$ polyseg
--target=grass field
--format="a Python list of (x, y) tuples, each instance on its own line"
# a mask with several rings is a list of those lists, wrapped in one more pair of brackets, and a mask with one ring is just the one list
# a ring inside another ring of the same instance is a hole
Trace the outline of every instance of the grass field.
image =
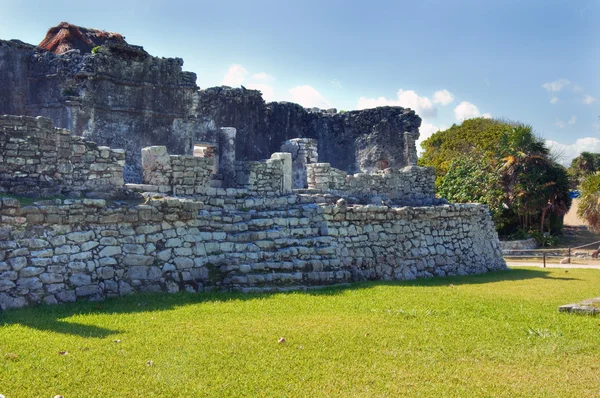
[(263, 295), (215, 294), (139, 295), (97, 303), (83, 303), (0, 312), (0, 393), (8, 398), (21, 397), (125, 397), (234, 396), (516, 396), (581, 397), (600, 396), (600, 318), (559, 313), (557, 306), (600, 295), (600, 271), (583, 269), (521, 269), (484, 275), (389, 283), (368, 283), (316, 292)]

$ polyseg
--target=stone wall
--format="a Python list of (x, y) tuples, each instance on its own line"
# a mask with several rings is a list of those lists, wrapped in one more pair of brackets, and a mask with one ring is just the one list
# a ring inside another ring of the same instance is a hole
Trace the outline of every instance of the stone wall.
[(286, 153), (275, 153), (270, 159), (262, 161), (239, 161), (235, 162), (235, 178), (236, 186), (247, 190), (259, 195), (270, 196), (288, 193), (291, 191), (291, 155)]
[(517, 251), (524, 251), (538, 249), (539, 245), (534, 238), (528, 238), (530, 239), (507, 241), (500, 241), (500, 246), (502, 250), (507, 252), (506, 255), (518, 255)]
[(505, 268), (496, 232), (490, 219), (487, 207), (480, 205), (443, 205), (445, 206), (392, 208), (385, 206), (324, 206), (327, 236), (335, 236), (340, 256), (345, 267), (352, 270), (354, 279), (410, 279), (437, 276), (473, 274)]
[(78, 49), (56, 54), (22, 42), (0, 40), (0, 114), (8, 114), (50, 117), (58, 127), (70, 129), (75, 135), (85, 136), (102, 145), (126, 149), (125, 181), (140, 183), (142, 178), (141, 148), (153, 145), (165, 145), (171, 154), (192, 154), (194, 142), (216, 142), (220, 127), (236, 127), (237, 136), (234, 144), (237, 160), (261, 160), (280, 150), (281, 143), (294, 138), (317, 138), (321, 160), (347, 172), (372, 171), (383, 159), (391, 168), (417, 164), (414, 142), (418, 137), (421, 120), (412, 110), (399, 107), (388, 107), (339, 113), (334, 110), (307, 109), (289, 102), (265, 103), (259, 91), (242, 88), (218, 87), (199, 90), (195, 74), (183, 71), (183, 59), (152, 57), (140, 47), (121, 43), (106, 43), (95, 53), (81, 53)]
[(171, 193), (177, 196), (191, 196), (203, 191), (209, 187), (210, 179), (214, 171), (215, 163), (215, 157), (208, 158), (179, 155), (169, 155), (165, 146), (153, 146), (142, 149), (142, 157), (143, 181), (147, 190), (152, 192)]
[(125, 163), (125, 154), (123, 150), (116, 150), (105, 147), (100, 147), (93, 142), (71, 135), (68, 130), (53, 128), (51, 119), (40, 117), (5, 116), (0, 116), (0, 192), (33, 197), (48, 196), (60, 194), (75, 196), (112, 196), (123, 184), (123, 167)]
[(349, 196), (368, 201), (377, 198), (380, 204), (382, 200), (391, 204), (418, 206), (440, 204), (443, 202), (435, 197), (435, 176), (432, 169), (414, 166), (409, 166), (402, 169), (394, 169), (390, 168), (372, 173), (360, 173), (352, 175), (332, 167), (327, 163), (307, 164), (308, 189), (349, 197)]
[(455, 275), (479, 273), (505, 268), (494, 229), (485, 205), (453, 205), (422, 208), (390, 208), (383, 206), (358, 206), (352, 207), (314, 204), (310, 195), (294, 195), (252, 198), (228, 191), (225, 197), (207, 197), (207, 202), (172, 198), (150, 199), (143, 205), (108, 204), (100, 199), (46, 201), (22, 208), (15, 199), (3, 198), (0, 205), (0, 308), (5, 309), (38, 302), (51, 303), (73, 301), (79, 298), (98, 299), (141, 291), (203, 291), (216, 289), (251, 291), (299, 289), (366, 279), (408, 279), (438, 275)]

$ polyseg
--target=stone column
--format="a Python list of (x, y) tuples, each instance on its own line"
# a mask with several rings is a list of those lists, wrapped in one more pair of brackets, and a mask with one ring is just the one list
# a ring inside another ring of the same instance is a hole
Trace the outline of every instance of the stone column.
[(282, 193), (287, 193), (292, 191), (292, 157), (290, 153), (277, 152), (272, 154), (271, 159), (279, 159), (282, 161), (283, 167)]
[(235, 149), (236, 129), (232, 127), (224, 127), (219, 129), (217, 134), (218, 152), (218, 173), (222, 175), (226, 187), (232, 186), (235, 178)]
[(405, 166), (416, 166), (417, 164), (418, 158), (416, 146), (416, 141), (420, 135), (410, 132), (404, 132), (404, 148)]
[(281, 152), (291, 153), (292, 161), (292, 187), (295, 189), (302, 189), (308, 187), (307, 181), (306, 164), (314, 163), (318, 162), (317, 140), (309, 138), (295, 138), (284, 142), (281, 147)]

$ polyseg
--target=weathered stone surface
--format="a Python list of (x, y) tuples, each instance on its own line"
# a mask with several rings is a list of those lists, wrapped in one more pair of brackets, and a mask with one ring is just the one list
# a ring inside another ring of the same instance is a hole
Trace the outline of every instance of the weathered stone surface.
[[(85, 135), (101, 145), (109, 144), (126, 149), (127, 163), (125, 170), (126, 180), (138, 183), (142, 178), (141, 148), (153, 145), (165, 145), (172, 154), (192, 154), (193, 142), (217, 142), (221, 127), (236, 127), (235, 150), (237, 160), (256, 160), (268, 158), (286, 140), (297, 138), (318, 139), (320, 161), (350, 172), (369, 171), (385, 161), (388, 167), (401, 167), (417, 163), (414, 142), (418, 138), (421, 119), (410, 109), (390, 107), (338, 113), (334, 110), (305, 109), (299, 105), (285, 102), (266, 104), (259, 91), (242, 88), (218, 87), (199, 90), (194, 73), (182, 71), (183, 60), (152, 57), (140, 47), (125, 43), (105, 42), (96, 53), (74, 51), (57, 55), (24, 43), (12, 41), (0, 41), (0, 88), (0, 114), (49, 116), (57, 126), (71, 129), (75, 135)], [(59, 171), (63, 173), (75, 170), (60, 164)], [(98, 157), (104, 160), (107, 150), (98, 150)], [(123, 177), (115, 176), (106, 180), (118, 183)], [(101, 169), (100, 162), (93, 169)]]
[[(114, 196), (123, 185), (123, 167), (124, 154), (114, 150), (110, 150), (110, 158), (106, 159), (100, 157), (96, 144), (71, 135), (60, 129), (53, 127), (50, 119), (29, 117), (3, 116), (0, 110), (0, 186), (3, 191), (18, 195), (35, 197), (62, 194), (68, 194), (73, 196), (92, 195)], [(6, 211), (2, 223), (21, 224), (25, 221), (38, 225), (46, 221), (53, 221), (53, 217), (49, 219), (43, 214), (28, 214), (24, 217), (14, 217)], [(23, 244), (35, 249), (47, 247), (46, 241), (39, 239), (26, 239)], [(74, 231), (71, 241), (84, 242), (86, 237)], [(100, 203), (87, 201), (83, 205), (96, 208)], [(0, 65), (2, 65), (2, 46), (0, 40)], [(0, 77), (3, 70), (0, 66)], [(83, 152), (77, 152), (81, 147)], [(3, 89), (0, 96), (4, 95)]]
[[(293, 194), (286, 196), (248, 196), (247, 190), (216, 189), (198, 201), (170, 198), (141, 205), (124, 204), (107, 207), (83, 207), (80, 200), (63, 200), (51, 210), (41, 205), (26, 207), (7, 207), (17, 215), (21, 212), (63, 212), (62, 223), (43, 226), (54, 235), (46, 240), (50, 247), (33, 251), (19, 244), (31, 246), (32, 240), (2, 242), (5, 261), (0, 262), (0, 292), (17, 300), (13, 302), (5, 298), (5, 306), (18, 305), (22, 299), (33, 302), (73, 301), (78, 297), (100, 298), (110, 294), (127, 294), (137, 291), (227, 289), (267, 289), (330, 284), (369, 279), (410, 279), (435, 276), (471, 274), (506, 268), (487, 207), (478, 205), (451, 205), (420, 207), (403, 207), (351, 204), (352, 199), (316, 194)], [(147, 213), (161, 215), (154, 218), (133, 217), (134, 221), (105, 224), (101, 220), (114, 213)], [(34, 236), (40, 225), (11, 226), (9, 235)], [(93, 214), (97, 220), (84, 224), (70, 218), (71, 212), (85, 218)], [(0, 201), (0, 215), (6, 209)]]

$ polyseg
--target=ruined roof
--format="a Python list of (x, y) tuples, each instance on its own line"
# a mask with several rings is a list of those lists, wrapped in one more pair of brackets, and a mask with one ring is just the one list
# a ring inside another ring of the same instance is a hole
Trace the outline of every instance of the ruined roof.
[(90, 29), (70, 24), (66, 22), (63, 22), (58, 25), (49, 29), (43, 41), (37, 46), (57, 54), (60, 54), (70, 50), (77, 49), (84, 53), (90, 53), (94, 47), (103, 45), (109, 40), (127, 44), (124, 37), (117, 33), (94, 29)]

